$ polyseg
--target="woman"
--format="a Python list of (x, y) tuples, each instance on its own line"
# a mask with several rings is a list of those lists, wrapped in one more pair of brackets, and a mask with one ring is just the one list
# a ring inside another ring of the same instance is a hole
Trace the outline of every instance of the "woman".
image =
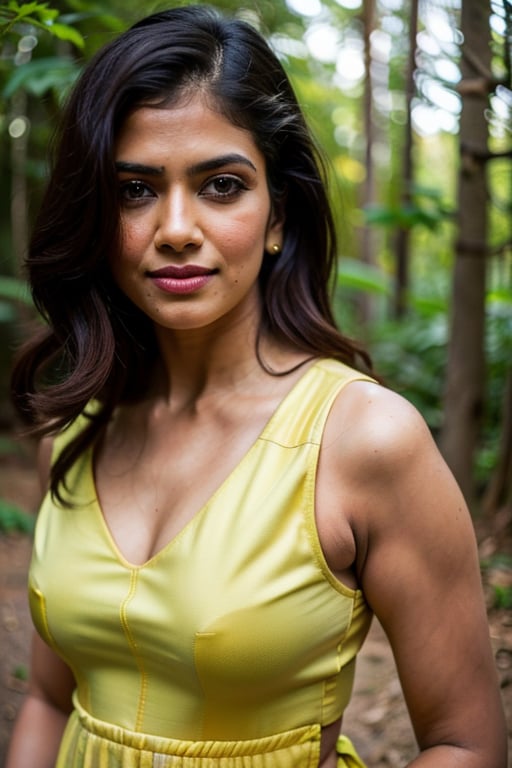
[(27, 265), (36, 303), (49, 326), (21, 355), (12, 379), (16, 405), (41, 436), (42, 485), (50, 485), (39, 515), (30, 575), (30, 603), (36, 627), (30, 690), (13, 736), (8, 768), (155, 766), (190, 768), (329, 768), (361, 765), (348, 740), (337, 737), (351, 689), (355, 658), (375, 612), (390, 638), (419, 746), (417, 767), (505, 768), (505, 731), (490, 645), (471, 522), (458, 490), (419, 416), (409, 404), (351, 366), (370, 364), (363, 353), (337, 331), (329, 308), (328, 289), (336, 252), (332, 220), (316, 156), (299, 107), (280, 64), (256, 31), (238, 21), (222, 19), (205, 7), (187, 7), (146, 18), (100, 52), (78, 82), (64, 117), (50, 180), (32, 241)]

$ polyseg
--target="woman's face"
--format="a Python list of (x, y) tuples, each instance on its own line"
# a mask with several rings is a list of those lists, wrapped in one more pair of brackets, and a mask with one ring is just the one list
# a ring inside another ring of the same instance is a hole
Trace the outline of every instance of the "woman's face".
[(122, 240), (121, 255), (110, 262), (113, 276), (121, 290), (158, 326), (172, 330), (196, 329), (227, 321), (236, 323), (259, 314), (258, 281), (264, 250), (282, 242), (282, 221), (273, 212), (267, 183), (265, 161), (249, 132), (233, 125), (226, 117), (208, 107), (205, 99), (199, 94), (171, 108), (140, 107), (126, 120), (117, 139), (115, 157), (120, 189)]

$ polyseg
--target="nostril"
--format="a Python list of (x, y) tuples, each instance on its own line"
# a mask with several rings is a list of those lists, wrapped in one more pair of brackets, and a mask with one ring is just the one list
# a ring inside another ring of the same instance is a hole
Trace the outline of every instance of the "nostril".
[(157, 250), (161, 251), (165, 253), (167, 252), (175, 254), (187, 253), (198, 248), (200, 244), (197, 242), (189, 241), (182, 243), (173, 242), (175, 243), (165, 242), (155, 243)]

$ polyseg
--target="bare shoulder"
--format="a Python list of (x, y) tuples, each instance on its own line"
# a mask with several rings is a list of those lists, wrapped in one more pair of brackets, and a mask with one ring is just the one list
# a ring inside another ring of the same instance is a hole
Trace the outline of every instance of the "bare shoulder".
[(350, 456), (355, 470), (358, 466), (361, 472), (366, 473), (371, 467), (373, 478), (378, 479), (381, 473), (391, 472), (395, 477), (401, 467), (406, 468), (412, 458), (425, 451), (433, 456), (439, 455), (429, 429), (423, 418), (414, 406), (402, 396), (378, 384), (367, 381), (356, 381), (349, 384), (342, 392), (335, 402), (326, 427), (325, 442), (329, 445), (336, 445), (340, 456), (340, 460), (344, 461)]
[(426, 423), (416, 408), (400, 395), (372, 382), (354, 382), (347, 386), (335, 402), (326, 427), (325, 440), (329, 466), (341, 499), (341, 511), (350, 524), (357, 542), (358, 558), (358, 575), (369, 595), (379, 586), (384, 564), (395, 568), (398, 560), (406, 571), (412, 572), (418, 565), (418, 558), (426, 563), (438, 560), (438, 572), (446, 577), (451, 576), (451, 566), (474, 551), (474, 532), (470, 515), (458, 485), (440, 453)]
[[(427, 425), (417, 409), (401, 396), (381, 386), (364, 382), (355, 382), (347, 387), (335, 404), (328, 426), (332, 437), (341, 427), (333, 458), (348, 502), (344, 504), (358, 544), (358, 575), (374, 608), (383, 615), (392, 607), (396, 608), (396, 595), (404, 599), (403, 588), (425, 572), (424, 584), (432, 583), (432, 576), (425, 576), (434, 569), (440, 583), (453, 582), (455, 570), (460, 575), (472, 570), (471, 582), (475, 588), (477, 572), (476, 544), (472, 521), (462, 493), (436, 445)], [(395, 578), (395, 591), (388, 588)]]

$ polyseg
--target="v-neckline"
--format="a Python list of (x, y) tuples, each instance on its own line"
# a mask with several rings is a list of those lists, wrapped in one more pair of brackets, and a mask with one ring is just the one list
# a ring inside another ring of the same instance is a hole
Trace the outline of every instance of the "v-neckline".
[(239, 472), (241, 466), (247, 462), (260, 442), (272, 429), (274, 422), (278, 419), (290, 400), (296, 393), (299, 388), (303, 386), (313, 370), (317, 368), (321, 360), (316, 359), (295, 382), (279, 403), (265, 423), (255, 439), (239, 460), (204, 503), (174, 536), (145, 561), (139, 564), (131, 562), (123, 553), (118, 545), (104, 514), (99, 498), (96, 483), (94, 469), (94, 446), (90, 446), (87, 451), (87, 475), (90, 482), (92, 493), (92, 503), (108, 545), (113, 552), (120, 565), (132, 571), (139, 571), (152, 566), (154, 562), (167, 554), (189, 529), (197, 525), (208, 509), (215, 500), (228, 486), (235, 474)]

